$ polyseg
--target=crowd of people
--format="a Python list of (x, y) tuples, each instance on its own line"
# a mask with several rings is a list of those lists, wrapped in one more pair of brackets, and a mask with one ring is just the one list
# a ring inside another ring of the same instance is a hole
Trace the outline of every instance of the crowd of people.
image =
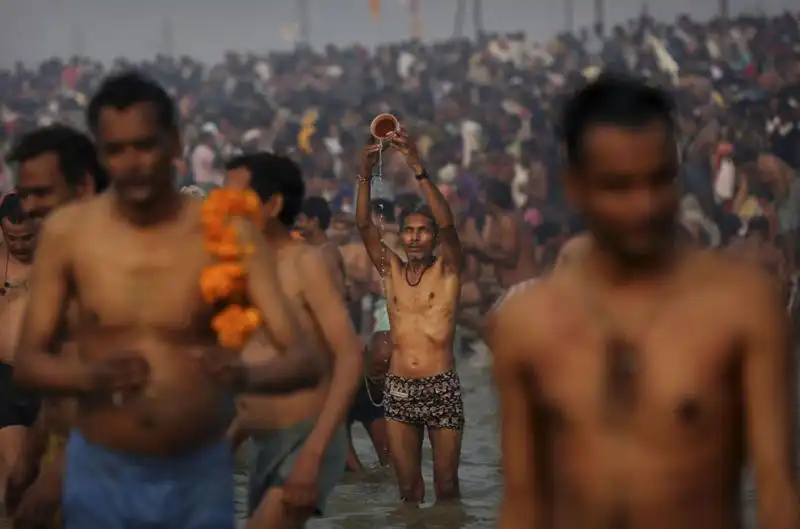
[[(420, 449), (426, 429), (433, 448), (435, 497), (443, 501), (460, 497), (458, 470), (465, 413), (454, 354), (490, 346), (500, 398), (505, 488), (501, 528), (529, 527), (531, 519), (556, 527), (738, 527), (729, 488), (737, 481), (744, 438), (755, 466), (762, 527), (798, 529), (797, 492), (793, 481), (786, 314), (794, 309), (800, 202), (797, 149), (800, 136), (800, 20), (791, 13), (699, 22), (683, 16), (669, 25), (641, 16), (602, 34), (602, 27), (536, 44), (523, 34), (486, 35), (470, 40), (311, 50), (261, 56), (230, 53), (216, 66), (168, 56), (137, 65), (121, 60), (110, 69), (81, 57), (0, 73), (5, 198), (0, 205), (5, 264), (0, 311), (0, 464), (7, 508), (22, 528), (62, 523), (70, 527), (230, 527), (233, 522), (233, 446), (247, 451), (249, 528), (299, 527), (319, 512), (346, 470), (364, 470), (348, 434), (353, 423), (366, 426), (381, 464), (393, 467), (402, 501), (419, 504), (425, 498)], [(241, 351), (217, 346), (208, 306), (197, 296), (197, 281), (210, 265), (202, 202), (186, 195), (204, 196), (218, 188), (259, 202), (260, 224), (236, 221), (236, 232), (248, 249), (233, 266), (262, 326)], [(369, 134), (371, 119), (384, 112), (397, 117), (400, 127), (381, 139)], [(557, 439), (544, 463), (538, 452), (545, 439)]]

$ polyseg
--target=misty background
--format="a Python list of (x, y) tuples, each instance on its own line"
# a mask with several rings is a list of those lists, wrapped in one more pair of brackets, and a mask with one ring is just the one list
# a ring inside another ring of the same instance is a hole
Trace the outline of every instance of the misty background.
[[(293, 47), (292, 28), (298, 21), (296, 2), (292, 0), (0, 0), (0, 67), (7, 67), (19, 60), (29, 64), (55, 56), (86, 55), (106, 62), (122, 56), (133, 59), (149, 58), (158, 53), (187, 54), (206, 61), (217, 60), (227, 50), (262, 52)], [(311, 45), (319, 47), (328, 43), (345, 44), (358, 42), (367, 45), (404, 39), (409, 35), (409, 16), (403, 0), (383, 0), (381, 20), (373, 21), (369, 8), (369, 0), (309, 0)], [(563, 0), (490, 0), (484, 2), (484, 24), (487, 31), (524, 30), (533, 40), (545, 40), (565, 26)], [(421, 0), (425, 39), (447, 38), (453, 34), (456, 0)], [(710, 18), (718, 9), (718, 0), (671, 0), (649, 2), (649, 13), (657, 19), (670, 20), (680, 13), (688, 13), (698, 18)], [(760, 10), (771, 12), (787, 9), (800, 9), (800, 0), (730, 0), (730, 13)], [(642, 9), (642, 0), (606, 0), (606, 21), (610, 25), (636, 16)], [(590, 26), (593, 16), (593, 0), (574, 0), (574, 26)], [(467, 12), (465, 34), (472, 33), (471, 15)]]

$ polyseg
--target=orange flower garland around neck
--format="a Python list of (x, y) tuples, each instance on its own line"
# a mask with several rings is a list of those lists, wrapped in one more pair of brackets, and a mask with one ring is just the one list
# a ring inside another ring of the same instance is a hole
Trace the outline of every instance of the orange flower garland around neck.
[(205, 250), (216, 258), (216, 262), (204, 268), (200, 278), (200, 287), (203, 298), (208, 303), (214, 305), (222, 305), (226, 306), (213, 317), (211, 324), (212, 328), (217, 334), (219, 344), (226, 348), (237, 349), (243, 348), (250, 334), (261, 325), (262, 317), (259, 311), (254, 307), (247, 305), (246, 272), (243, 259), (253, 252), (252, 244), (242, 244), (240, 234), (232, 222), (234, 217), (247, 217), (258, 226), (260, 221), (260, 201), (257, 195), (250, 190), (216, 189), (209, 194), (202, 207), (202, 222), (205, 238)]

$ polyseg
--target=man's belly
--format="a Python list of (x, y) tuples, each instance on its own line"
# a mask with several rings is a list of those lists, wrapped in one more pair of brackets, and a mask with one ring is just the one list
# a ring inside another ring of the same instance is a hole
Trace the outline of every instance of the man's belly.
[(553, 486), (554, 528), (559, 529), (679, 529), (700, 527), (712, 529), (731, 529), (739, 527), (740, 513), (739, 464), (735, 457), (726, 458), (720, 455), (726, 450), (707, 450), (709, 443), (692, 444), (675, 442), (676, 448), (660, 450), (633, 447), (633, 443), (618, 446), (613, 450), (598, 450), (599, 445), (554, 453), (551, 470)]
[(431, 376), (448, 371), (454, 368), (454, 364), (452, 348), (452, 337), (446, 346), (435, 345), (425, 338), (410, 337), (396, 332), (393, 336), (393, 347), (389, 370), (390, 373), (398, 376), (410, 378), (418, 378)]
[(181, 351), (151, 351), (145, 355), (150, 365), (150, 383), (142, 390), (97, 398), (86, 398), (78, 402), (76, 425), (87, 440), (113, 450), (150, 455), (164, 455), (179, 454), (206, 444), (211, 440), (221, 438), (235, 413), (234, 396), (226, 389), (221, 387), (203, 371), (196, 359)]
[(238, 423), (242, 429), (250, 434), (267, 432), (292, 426), (301, 421), (317, 417), (323, 406), (329, 390), (329, 383), (324, 383), (312, 390), (300, 391), (287, 396), (273, 397), (263, 397), (249, 396), (237, 398), (236, 406)]

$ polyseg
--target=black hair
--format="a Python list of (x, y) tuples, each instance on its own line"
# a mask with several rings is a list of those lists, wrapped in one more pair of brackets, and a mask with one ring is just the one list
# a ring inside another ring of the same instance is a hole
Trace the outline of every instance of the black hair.
[(21, 199), (19, 198), (17, 194), (12, 192), (5, 195), (0, 204), (0, 222), (3, 220), (7, 220), (12, 224), (20, 224), (31, 218), (29, 216), (24, 210)]
[(321, 197), (314, 196), (306, 198), (302, 205), (302, 213), (310, 219), (317, 219), (320, 229), (324, 231), (328, 229), (331, 223), (332, 213), (330, 206), (327, 200)]
[(38, 128), (22, 136), (6, 157), (7, 162), (11, 164), (20, 164), (49, 152), (55, 153), (58, 159), (59, 169), (69, 187), (84, 185), (87, 173), (93, 178), (96, 192), (102, 192), (109, 186), (108, 176), (99, 164), (94, 145), (87, 136), (70, 127), (62, 125), (53, 125), (45, 127)]
[(87, 112), (87, 123), (90, 130), (93, 134), (97, 133), (100, 114), (103, 108), (111, 107), (118, 110), (125, 110), (137, 104), (146, 103), (152, 104), (155, 108), (158, 125), (164, 130), (172, 132), (177, 131), (178, 125), (177, 111), (173, 100), (162, 86), (154, 80), (137, 71), (131, 70), (113, 76), (107, 77), (98, 90), (90, 100)]
[(433, 234), (436, 235), (438, 232), (438, 226), (430, 208), (425, 202), (418, 201), (405, 207), (401, 211), (399, 217), (399, 228), (401, 232), (404, 228), (406, 218), (412, 215), (420, 215), (426, 217), (431, 221)]
[(406, 193), (401, 193), (395, 197), (395, 206), (401, 209), (401, 210), (411, 206), (420, 200), (420, 196), (413, 192), (408, 192)]
[(395, 205), (392, 201), (384, 198), (380, 198), (374, 199), (370, 202), (370, 209), (372, 213), (381, 216), (384, 222), (392, 223), (396, 222)]
[(228, 170), (246, 168), (250, 174), (250, 186), (264, 203), (277, 193), (283, 197), (283, 207), (277, 218), (286, 226), (293, 226), (297, 216), (301, 210), (305, 193), (305, 188), (299, 164), (285, 156), (262, 151), (235, 157), (225, 165)]
[(514, 203), (511, 185), (496, 178), (489, 178), (485, 180), (484, 188), (486, 195), (487, 201), (499, 207), (504, 210), (510, 210), (514, 209)]
[(629, 128), (637, 128), (656, 122), (662, 122), (671, 132), (675, 130), (674, 117), (675, 104), (671, 96), (662, 90), (648, 85), (636, 78), (615, 74), (603, 74), (594, 81), (587, 84), (571, 96), (564, 105), (561, 118), (560, 131), (568, 162), (571, 166), (579, 166), (583, 160), (583, 140), (587, 132), (592, 126), (600, 124), (612, 125)]

